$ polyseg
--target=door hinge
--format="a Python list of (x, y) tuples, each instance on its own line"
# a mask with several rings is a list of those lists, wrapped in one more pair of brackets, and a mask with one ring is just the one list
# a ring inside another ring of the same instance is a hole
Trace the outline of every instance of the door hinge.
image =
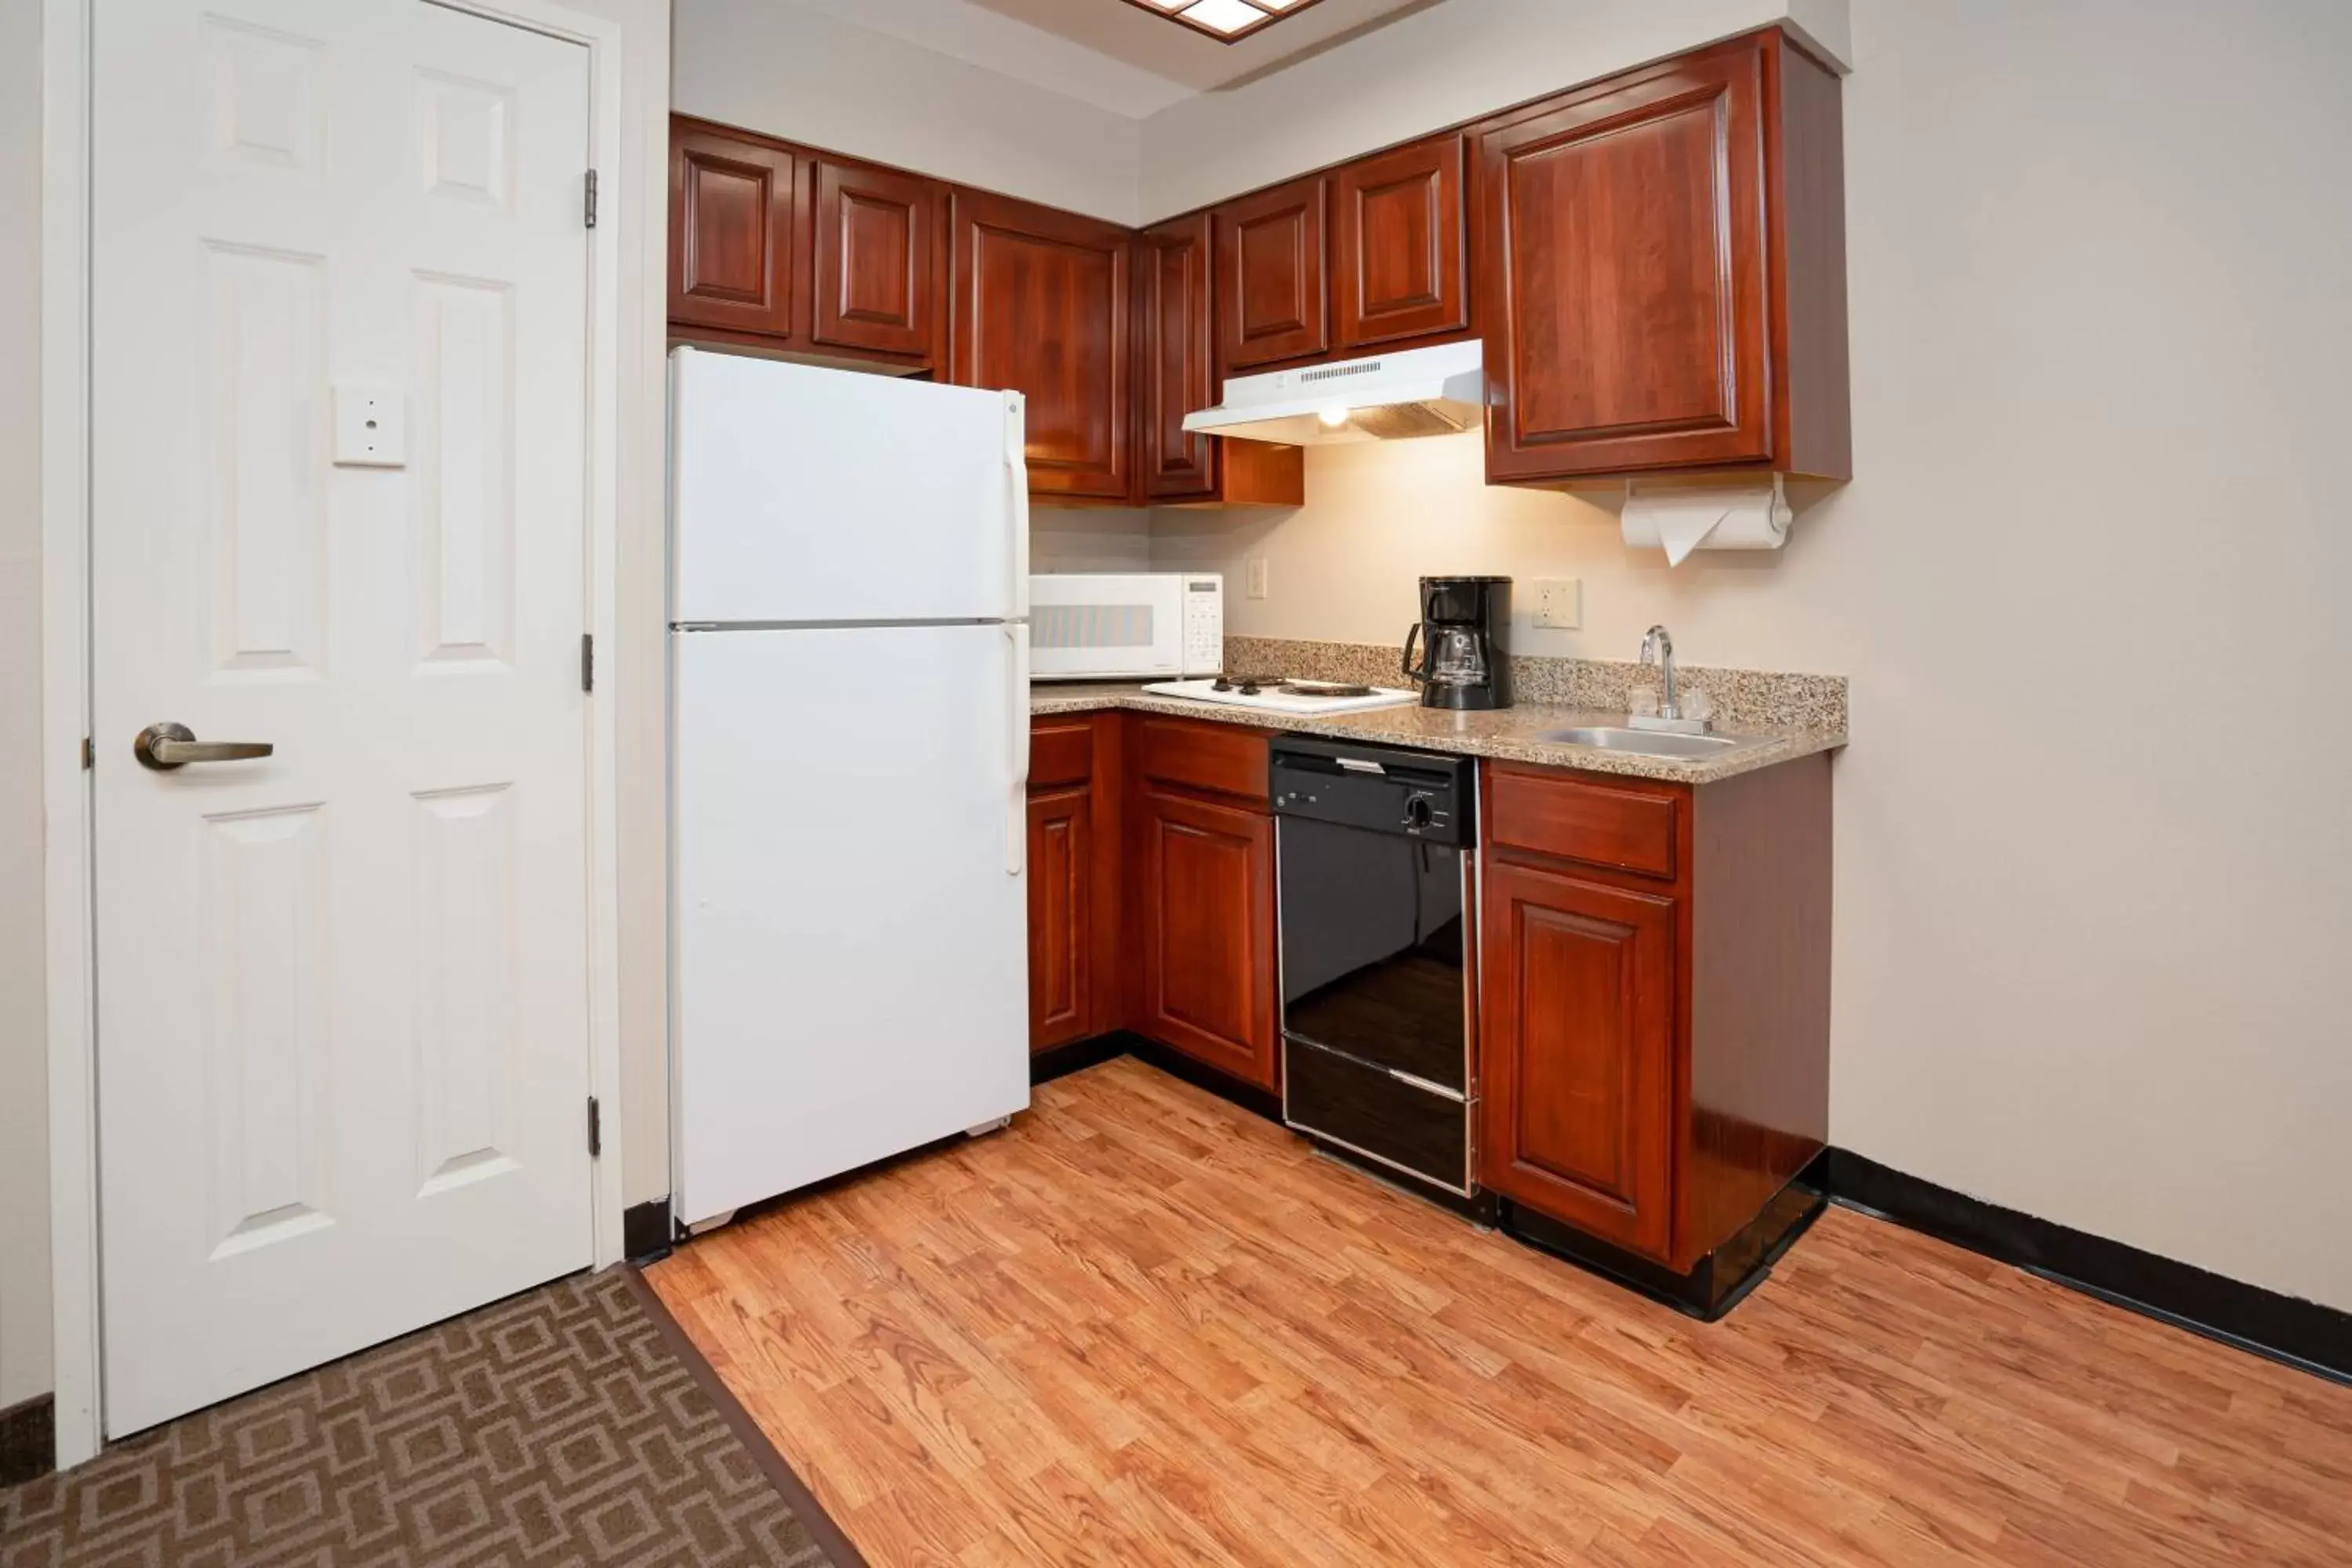
[(598, 1100), (593, 1096), (587, 1100), (587, 1121), (588, 1152), (592, 1159), (601, 1157), (601, 1112)]
[(583, 634), (581, 640), (581, 656), (580, 671), (581, 689), (584, 692), (593, 692), (594, 674), (593, 634)]
[(598, 172), (592, 168), (585, 172), (583, 184), (584, 193), (583, 211), (585, 228), (593, 229), (597, 226), (598, 211)]
[(84, 771), (89, 771), (94, 768), (95, 757), (94, 738), (85, 737), (81, 743), (81, 766)]

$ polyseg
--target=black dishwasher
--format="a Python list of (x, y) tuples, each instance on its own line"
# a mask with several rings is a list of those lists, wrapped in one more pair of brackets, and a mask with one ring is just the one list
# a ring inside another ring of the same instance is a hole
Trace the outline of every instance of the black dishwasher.
[(1472, 765), (1467, 759), (1287, 735), (1271, 742), (1272, 795), (1276, 816), (1285, 1119), (1287, 1125), (1386, 1168), (1466, 1198), (1475, 1191), (1471, 1120), (1475, 1091), (1470, 1061), (1468, 921), (1474, 837)]

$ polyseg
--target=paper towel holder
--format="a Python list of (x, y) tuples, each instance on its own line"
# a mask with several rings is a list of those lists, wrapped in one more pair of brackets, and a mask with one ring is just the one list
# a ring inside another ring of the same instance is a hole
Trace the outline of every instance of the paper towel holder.
[(1643, 498), (1637, 489), (1639, 479), (1628, 476), (1620, 528), (1628, 548), (1663, 548), (1669, 566), (1678, 566), (1696, 550), (1777, 551), (1784, 546), (1795, 517), (1788, 502), (1783, 474), (1774, 471), (1769, 490), (1756, 482), (1758, 475), (1708, 476), (1731, 482), (1675, 487)]
[[(1785, 487), (1786, 474), (1776, 470), (1771, 476), (1773, 506), (1776, 511), (1790, 511), (1792, 521), (1794, 515), (1787, 500)], [(1625, 482), (1625, 499), (1629, 501), (1633, 498), (1637, 479), (1629, 476)]]

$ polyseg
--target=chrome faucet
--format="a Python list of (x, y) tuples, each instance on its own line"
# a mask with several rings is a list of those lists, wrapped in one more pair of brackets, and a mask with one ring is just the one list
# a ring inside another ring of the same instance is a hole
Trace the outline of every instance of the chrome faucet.
[(1691, 734), (1707, 734), (1713, 730), (1711, 721), (1684, 717), (1679, 689), (1678, 678), (1671, 636), (1664, 625), (1652, 626), (1643, 641), (1639, 663), (1644, 668), (1658, 667), (1663, 672), (1663, 691), (1656, 714), (1629, 714), (1626, 721), (1629, 728)]
[(1672, 638), (1668, 630), (1664, 625), (1654, 625), (1645, 635), (1640, 652), (1640, 664), (1645, 668), (1657, 666), (1662, 668), (1663, 691), (1657, 717), (1669, 721), (1680, 720), (1681, 716), (1678, 700), (1677, 679)]

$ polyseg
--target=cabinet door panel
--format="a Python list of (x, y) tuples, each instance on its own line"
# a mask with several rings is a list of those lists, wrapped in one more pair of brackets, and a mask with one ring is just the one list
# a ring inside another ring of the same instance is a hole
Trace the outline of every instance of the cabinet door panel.
[(1488, 370), (1502, 399), (1490, 426), (1489, 476), (1498, 480), (1769, 459), (1771, 449), (1760, 141), (1761, 57), (1748, 51), (1701, 56), (1485, 133), (1480, 142), (1488, 299), (1503, 327), (1489, 336)]
[(1092, 1033), (1092, 978), (1089, 948), (1092, 923), (1093, 817), (1090, 792), (1084, 786), (1034, 795), (1028, 803), (1029, 921), (1028, 939), (1032, 1050), (1038, 1051), (1082, 1038)]
[(821, 159), (814, 163), (814, 306), (813, 336), (819, 343), (867, 352), (929, 357), (936, 353), (941, 188), (919, 176), (859, 164)]
[(1463, 138), (1452, 134), (1345, 166), (1333, 175), (1332, 278), (1339, 347), (1346, 349), (1467, 329)]
[(1226, 375), (1259, 365), (1320, 354), (1328, 349), (1324, 236), (1327, 182), (1319, 175), (1229, 203), (1214, 216), (1221, 364)]
[(1032, 492), (1115, 500), (1128, 499), (1133, 463), (1128, 360), (1130, 249), (1128, 231), (1087, 218), (982, 193), (960, 191), (953, 196), (955, 270), (953, 379), (961, 384), (1022, 391), (1027, 397), (1027, 453)]
[(1213, 405), (1217, 393), (1213, 360), (1213, 325), (1210, 308), (1211, 221), (1205, 213), (1146, 230), (1140, 243), (1138, 351), (1143, 387), (1141, 408), (1144, 479), (1148, 495), (1156, 500), (1190, 499), (1214, 493), (1217, 481), (1218, 441), (1183, 429), (1186, 414)]
[(1146, 791), (1142, 797), (1146, 925), (1144, 1031), (1153, 1037), (1252, 1085), (1273, 1090), (1277, 1082), (1273, 889), (1273, 824), (1269, 815)]
[(789, 337), (793, 327), (795, 232), (800, 204), (797, 184), (798, 160), (789, 152), (746, 139), (679, 127), (672, 134), (668, 316), (673, 323)]
[(1550, 1216), (1623, 1247), (1664, 1258), (1670, 1245), (1676, 906), (1671, 898), (1641, 894), (1490, 860), (1486, 868), (1482, 974), (1482, 1180), (1491, 1188)]

